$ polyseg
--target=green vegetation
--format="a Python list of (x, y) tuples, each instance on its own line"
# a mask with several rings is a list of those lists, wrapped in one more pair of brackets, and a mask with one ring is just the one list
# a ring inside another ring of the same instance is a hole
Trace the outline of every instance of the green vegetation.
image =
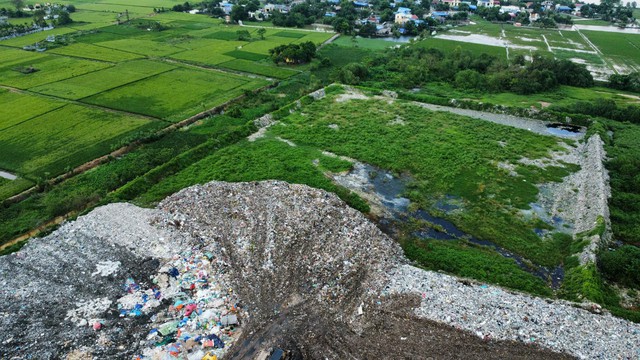
[(75, 100), (87, 97), (93, 95), (118, 87), (144, 79), (148, 77), (174, 69), (174, 66), (164, 63), (155, 62), (144, 60), (139, 60), (120, 63), (112, 67), (102, 70), (56, 82), (51, 83), (30, 89), (36, 92)]
[[(106, 68), (110, 66), (110, 64), (94, 61), (54, 56), (49, 55), (35, 60), (20, 62), (10, 67), (0, 66), (0, 84), (25, 89), (70, 78)], [(34, 67), (38, 72), (29, 73), (25, 73), (15, 70), (21, 67)]]
[(212, 108), (243, 94), (244, 90), (251, 90), (268, 83), (265, 81), (211, 71), (183, 68), (179, 68), (161, 74), (90, 97), (84, 100), (89, 103), (165, 119), (172, 121), (178, 121), (186, 118), (190, 115)]
[(598, 266), (604, 277), (608, 279), (619, 283), (628, 287), (640, 288), (640, 247), (625, 245), (613, 250), (604, 250), (599, 253), (598, 260)]
[(279, 79), (284, 79), (299, 73), (298, 71), (287, 68), (259, 64), (251, 61), (241, 59), (237, 59), (226, 62), (219, 64), (219, 66), (224, 68), (271, 77)]
[(613, 132), (613, 137), (606, 149), (610, 159), (607, 163), (607, 167), (610, 173), (612, 192), (612, 198), (610, 202), (610, 207), (613, 232), (616, 238), (628, 244), (640, 245), (640, 178), (637, 173), (640, 166), (640, 149), (637, 144), (640, 137), (640, 126), (629, 124), (610, 122), (609, 127)]
[(426, 240), (413, 239), (402, 242), (407, 257), (415, 260), (423, 267), (430, 270), (441, 270), (461, 276), (472, 278), (526, 291), (538, 295), (549, 296), (553, 294), (548, 286), (540, 279), (522, 270), (510, 259), (505, 258), (493, 251), (470, 245), (460, 241), (452, 242), (445, 242), (434, 240)]
[[(451, 215), (451, 219), (464, 230), (524, 255), (538, 264), (556, 265), (569, 255), (565, 239), (543, 242), (533, 232), (526, 220), (511, 211), (511, 207), (527, 208), (529, 203), (535, 201), (537, 190), (534, 184), (538, 182), (554, 181), (569, 173), (569, 169), (541, 170), (530, 169), (514, 179), (502, 171), (489, 160), (514, 162), (521, 156), (536, 158), (547, 156), (549, 149), (561, 150), (561, 146), (553, 138), (535, 135), (529, 132), (446, 113), (432, 112), (402, 101), (391, 104), (376, 100), (334, 101), (339, 93), (325, 99), (309, 103), (299, 111), (289, 115), (289, 106), (280, 111), (282, 124), (270, 127), (267, 138), (253, 142), (240, 143), (218, 152), (157, 185), (140, 199), (145, 203), (159, 199), (185, 186), (215, 179), (232, 181), (268, 179), (272, 178), (304, 183), (326, 189), (330, 183), (313, 163), (313, 159), (322, 159), (320, 151), (325, 150), (341, 155), (348, 156), (397, 173), (411, 173), (415, 180), (406, 195), (421, 207), (428, 208), (436, 197), (446, 194), (457, 195), (464, 199), (468, 215)], [(274, 137), (290, 140), (298, 146), (290, 146)], [(389, 125), (399, 118), (405, 125)], [(477, 134), (483, 134), (482, 142), (477, 138)], [(503, 148), (499, 142), (507, 142)]]
[(110, 62), (118, 62), (142, 58), (141, 55), (131, 53), (94, 45), (81, 43), (77, 43), (71, 45), (60, 47), (50, 50), (51, 53), (60, 54), (74, 57), (92, 59)]
[(3, 155), (0, 161), (0, 168), (32, 177), (32, 179), (60, 174), (69, 169), (109, 152), (115, 146), (125, 143), (139, 132), (143, 133), (164, 126), (164, 124), (143, 118), (102, 111), (82, 106), (70, 104), (27, 120), (0, 132), (0, 151)]

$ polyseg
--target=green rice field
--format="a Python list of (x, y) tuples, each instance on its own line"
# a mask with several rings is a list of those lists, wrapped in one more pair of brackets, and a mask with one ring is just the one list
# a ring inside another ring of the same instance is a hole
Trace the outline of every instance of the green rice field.
[(182, 68), (178, 68), (125, 86), (90, 97), (84, 100), (89, 103), (139, 114), (143, 114), (172, 121), (179, 121), (189, 116), (221, 104), (242, 94), (245, 89), (250, 90), (268, 84), (266, 81), (212, 71)]
[[(0, 180), (0, 198), (4, 199), (33, 185), (37, 179), (53, 177), (153, 131), (225, 103), (245, 93), (270, 84), (265, 78), (282, 79), (299, 74), (298, 70), (272, 64), (267, 58), (269, 49), (279, 45), (301, 41), (313, 41), (319, 45), (333, 34), (267, 28), (264, 40), (256, 34), (257, 28), (244, 28), (252, 34), (249, 41), (238, 41), (238, 26), (224, 25), (220, 19), (168, 11), (148, 18), (155, 8), (168, 8), (184, 2), (169, 0), (137, 0), (135, 4), (121, 0), (79, 1), (75, 3), (77, 11), (71, 15), (74, 23), (47, 31), (0, 41), (0, 87), (0, 131), (0, 168), (18, 175), (18, 180)], [(37, 44), (48, 48), (45, 52), (26, 51), (21, 48)], [(164, 25), (163, 31), (149, 31), (156, 21)], [(53, 35), (60, 41), (54, 44), (44, 40)], [(126, 20), (125, 11), (130, 15), (131, 23), (115, 24)]]

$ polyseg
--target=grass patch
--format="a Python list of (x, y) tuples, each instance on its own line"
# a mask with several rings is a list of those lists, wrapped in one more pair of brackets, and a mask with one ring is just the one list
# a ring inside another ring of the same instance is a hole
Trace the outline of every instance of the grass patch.
[(305, 147), (293, 147), (272, 137), (251, 142), (245, 141), (220, 150), (151, 188), (148, 192), (137, 199), (140, 203), (147, 204), (156, 202), (168, 195), (185, 187), (214, 180), (238, 182), (243, 181), (255, 181), (277, 179), (293, 183), (304, 184), (314, 187), (334, 192), (354, 208), (368, 213), (369, 208), (367, 204), (356, 195), (343, 188), (337, 186), (323, 174), (322, 168), (314, 165), (312, 161), (316, 159), (320, 159), (329, 166), (334, 168), (339, 167), (344, 168), (346, 163), (338, 164), (330, 160), (324, 160), (325, 156), (317, 149)]
[(167, 56), (179, 52), (184, 51), (184, 49), (165, 43), (151, 40), (137, 39), (121, 39), (119, 40), (115, 40), (97, 43), (97, 45), (113, 49), (121, 50), (146, 56), (159, 57)]
[(410, 259), (416, 261), (423, 267), (430, 270), (440, 270), (460, 276), (467, 277), (525, 291), (536, 295), (551, 296), (552, 292), (542, 280), (520, 269), (513, 259), (506, 258), (492, 251), (469, 245), (462, 241), (446, 242), (431, 240), (410, 239), (401, 242), (406, 255)]

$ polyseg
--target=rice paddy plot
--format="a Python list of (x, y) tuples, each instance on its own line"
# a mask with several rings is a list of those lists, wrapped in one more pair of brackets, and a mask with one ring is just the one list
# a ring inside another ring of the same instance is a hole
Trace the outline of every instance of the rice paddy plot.
[(626, 73), (635, 70), (640, 70), (640, 35), (636, 34), (630, 34), (582, 30), (581, 32), (593, 43), (604, 56), (612, 60), (615, 64), (619, 71)]
[(109, 67), (111, 64), (95, 61), (51, 55), (29, 61), (16, 64), (8, 68), (2, 68), (0, 71), (0, 83), (4, 85), (25, 89), (81, 75)]
[(76, 100), (96, 94), (161, 73), (174, 69), (174, 66), (164, 63), (145, 60), (136, 60), (128, 62), (120, 63), (110, 68), (83, 75), (33, 88), (31, 90), (35, 92)]
[(77, 7), (78, 10), (86, 10), (91, 11), (108, 13), (113, 14), (113, 20), (115, 23), (117, 14), (123, 14), (119, 17), (122, 21), (126, 20), (126, 12), (128, 11), (130, 19), (132, 18), (150, 14), (153, 13), (153, 7), (142, 7), (138, 5), (136, 0), (136, 5), (130, 4), (118, 4), (96, 3), (88, 3), (78, 4)]
[(233, 50), (235, 51), (228, 52), (223, 55), (231, 56), (237, 59), (242, 59), (252, 61), (259, 61), (263, 59), (267, 58), (267, 55), (254, 53), (245, 51), (237, 50)]
[(504, 47), (500, 46), (484, 45), (444, 39), (441, 39), (436, 37), (432, 37), (418, 42), (416, 46), (427, 48), (434, 48), (444, 52), (448, 52), (459, 48), (463, 51), (469, 51), (475, 54), (480, 54), (484, 53), (498, 57), (506, 58), (506, 51)]
[(33, 61), (46, 57), (47, 55), (40, 53), (28, 51), (23, 50), (9, 47), (4, 47), (0, 46), (0, 69), (9, 68), (21, 63)]
[(281, 45), (289, 44), (293, 42), (291, 38), (282, 38), (274, 36), (268, 36), (263, 40), (259, 40), (253, 41), (249, 43), (242, 47), (242, 50), (260, 54), (269, 54), (269, 50), (278, 46)]
[(84, 99), (85, 102), (122, 110), (153, 116), (172, 121), (178, 121), (221, 104), (242, 94), (245, 89), (250, 90), (269, 84), (266, 81), (213, 71), (179, 68), (168, 72)]
[(12, 92), (2, 89), (0, 89), (0, 115), (0, 133), (11, 127), (21, 123), (29, 119), (66, 105), (63, 101), (58, 101), (27, 94)]
[(275, 66), (264, 65), (247, 60), (237, 59), (219, 64), (218, 66), (229, 69), (239, 71), (275, 78), (282, 79), (290, 77), (299, 73), (299, 71), (281, 67)]
[(71, 15), (74, 21), (72, 25), (74, 28), (78, 28), (76, 23), (106, 24), (113, 24), (116, 20), (116, 14), (112, 12), (99, 11), (79, 9)]
[(92, 59), (110, 62), (118, 62), (142, 58), (143, 56), (131, 53), (84, 43), (76, 43), (70, 45), (57, 48), (51, 50), (48, 52), (52, 53), (83, 58)]
[(167, 125), (164, 123), (130, 115), (124, 115), (91, 108), (84, 106), (70, 104), (36, 117), (0, 132), (0, 151), (3, 155), (0, 159), (0, 168), (35, 177), (39, 176), (56, 175), (63, 172), (70, 167), (74, 167), (109, 152), (112, 147), (132, 136), (134, 131), (156, 128)]
[(280, 37), (292, 38), (297, 39), (305, 37), (305, 33), (300, 32), (288, 31), (281, 31), (276, 33), (273, 35)]
[(192, 49), (171, 55), (171, 58), (208, 65), (215, 65), (235, 59), (232, 56), (224, 55), (225, 53), (236, 50), (243, 47), (246, 43), (237, 41), (229, 41), (205, 39), (201, 39), (184, 45), (180, 45), (180, 47), (187, 47)]
[(153, 57), (161, 57), (180, 52), (185, 50), (169, 44), (168, 44), (151, 40), (137, 39), (122, 39), (120, 40), (116, 40), (98, 43), (96, 45), (143, 55)]
[(299, 38), (296, 40), (292, 42), (294, 43), (298, 43), (310, 41), (317, 45), (321, 44), (332, 37), (336, 33), (310, 32), (306, 32), (304, 37)]
[(209, 39), (226, 40), (224, 41), (236, 40), (238, 39), (238, 35), (236, 32), (228, 31), (216, 31), (201, 37)]

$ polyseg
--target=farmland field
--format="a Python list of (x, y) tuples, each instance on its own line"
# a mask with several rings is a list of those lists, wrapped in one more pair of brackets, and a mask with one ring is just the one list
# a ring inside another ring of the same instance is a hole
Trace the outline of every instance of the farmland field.
[(52, 53), (76, 57), (100, 60), (110, 62), (116, 62), (137, 59), (143, 56), (136, 54), (93, 45), (80, 43), (70, 45), (50, 50)]
[[(617, 72), (626, 73), (640, 69), (640, 34), (582, 30), (582, 31), (517, 27), (510, 25), (503, 25), (490, 23), (477, 17), (473, 17), (474, 24), (436, 35), (435, 39), (430, 38), (421, 42), (427, 44), (435, 40), (441, 40), (433, 46), (450, 49), (456, 45), (448, 45), (445, 40), (464, 43), (464, 47), (473, 48), (473, 51), (479, 50), (478, 46), (487, 45), (493, 45), (497, 48), (506, 49), (507, 56), (511, 57), (518, 54), (528, 56), (536, 53), (577, 62), (586, 65), (596, 80), (606, 80), (610, 74)], [(595, 50), (589, 42), (595, 45)]]
[(85, 99), (86, 102), (112, 108), (148, 115), (173, 121), (177, 121), (225, 102), (242, 94), (245, 89), (250, 90), (266, 85), (266, 81), (246, 78), (241, 76), (203, 70), (180, 68)]
[(33, 88), (30, 90), (40, 93), (76, 100), (93, 95), (120, 86), (137, 81), (164, 72), (174, 69), (176, 67), (169, 64), (144, 60), (136, 60), (134, 61), (120, 63), (112, 67), (80, 76), (73, 77), (69, 79), (48, 84)]
[(289, 77), (297, 74), (300, 72), (287, 68), (258, 64), (247, 60), (239, 59), (234, 60), (219, 64), (220, 67), (226, 68), (234, 70), (252, 73), (269, 77), (277, 78), (281, 79)]
[(128, 39), (121, 39), (123, 40), (118, 40), (96, 43), (95, 45), (129, 52), (147, 56), (160, 57), (172, 54), (177, 52), (184, 51), (184, 49), (167, 44), (150, 40)]
[[(0, 70), (0, 84), (14, 87), (22, 89), (26, 89), (40, 85), (66, 79), (107, 68), (112, 65), (107, 63), (75, 58), (71, 58), (52, 55), (48, 55), (38, 59), (15, 64), (14, 66), (9, 68), (5, 67)], [(17, 70), (27, 68), (32, 67), (38, 70), (33, 73), (24, 73)]]
[(32, 118), (58, 108), (62, 107), (66, 104), (60, 101), (56, 101), (27, 94), (21, 94), (0, 89), (0, 102), (2, 105), (0, 108), (0, 133), (14, 126)]
[(67, 168), (76, 166), (106, 153), (115, 145), (131, 136), (134, 131), (142, 131), (165, 126), (162, 123), (143, 118), (107, 112), (77, 105), (67, 105), (60, 108), (35, 117), (0, 132), (0, 140), (2, 157), (0, 161), (0, 167), (19, 174), (32, 177), (43, 177), (48, 173), (52, 175), (61, 173)]
[[(222, 104), (243, 94), (269, 84), (266, 80), (237, 74), (238, 71), (281, 79), (296, 75), (299, 71), (273, 65), (265, 60), (270, 49), (278, 45), (307, 40), (320, 43), (332, 35), (268, 28), (264, 39), (259, 39), (256, 28), (244, 28), (252, 34), (250, 41), (238, 41), (238, 26), (224, 25), (220, 19), (169, 11), (147, 18), (154, 8), (169, 7), (182, 2), (170, 0), (140, 0), (132, 4), (127, 1), (112, 0), (106, 1), (77, 1), (73, 24), (0, 42), (0, 84), (12, 91), (0, 90), (0, 143), (3, 156), (0, 167), (17, 174), (19, 180), (3, 180), (0, 189), (1, 198), (5, 198), (34, 184), (33, 179), (52, 177), (151, 131)], [(25, 51), (21, 47), (37, 43), (49, 47), (46, 52)], [(58, 34), (60, 42), (50, 45), (42, 40)], [(163, 31), (149, 31), (157, 21), (164, 25)], [(204, 70), (190, 64), (214, 67), (218, 70)], [(126, 24), (115, 24), (126, 20), (125, 10), (132, 20)], [(80, 101), (92, 106), (88, 107), (72, 101)], [(151, 120), (140, 115), (158, 118)], [(31, 93), (20, 93), (22, 89)]]

